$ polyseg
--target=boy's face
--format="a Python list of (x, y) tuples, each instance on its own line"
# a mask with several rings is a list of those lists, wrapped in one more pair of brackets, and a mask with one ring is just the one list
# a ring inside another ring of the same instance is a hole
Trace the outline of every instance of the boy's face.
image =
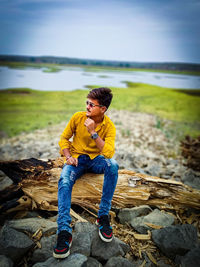
[(86, 116), (91, 117), (95, 117), (102, 116), (104, 113), (106, 109), (106, 107), (99, 104), (98, 100), (87, 98), (86, 104), (86, 108), (87, 112), (86, 111)]

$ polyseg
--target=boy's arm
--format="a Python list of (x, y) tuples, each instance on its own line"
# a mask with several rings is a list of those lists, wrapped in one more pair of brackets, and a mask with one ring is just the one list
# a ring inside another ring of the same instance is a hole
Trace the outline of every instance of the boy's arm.
[[(105, 142), (99, 135), (95, 140), (96, 144), (100, 151), (102, 155), (106, 157), (107, 158), (112, 158), (112, 157), (114, 154), (115, 150), (114, 145), (115, 141), (116, 131), (114, 124), (112, 125), (110, 125), (110, 126), (107, 132), (108, 132), (105, 138)], [(94, 122), (92, 119), (88, 118), (85, 122), (85, 124), (84, 124), (87, 128), (88, 132), (92, 135), (96, 133), (95, 130), (94, 126)]]
[(101, 153), (104, 157), (108, 158), (112, 158), (115, 152), (115, 142), (116, 130), (114, 125), (111, 127), (109, 127), (108, 132), (105, 138), (105, 142), (102, 150)]
[(78, 160), (74, 158), (72, 158), (70, 152), (71, 142), (69, 140), (73, 135), (75, 131), (75, 116), (73, 115), (68, 124), (61, 135), (60, 139), (59, 144), (60, 147), (62, 152), (66, 158), (66, 160), (67, 164), (72, 165), (76, 165), (77, 167), (78, 161)]

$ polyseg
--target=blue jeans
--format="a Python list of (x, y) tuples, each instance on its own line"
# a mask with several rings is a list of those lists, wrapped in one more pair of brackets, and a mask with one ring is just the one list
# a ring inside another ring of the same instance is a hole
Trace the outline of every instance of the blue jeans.
[(117, 182), (118, 176), (118, 166), (117, 162), (113, 159), (107, 159), (101, 155), (98, 156), (92, 160), (90, 158), (88, 155), (81, 155), (78, 159), (78, 165), (77, 167), (70, 165), (64, 165), (58, 184), (58, 217), (57, 221), (58, 227), (58, 233), (63, 230), (66, 230), (71, 233), (72, 230), (70, 226), (71, 220), (70, 212), (71, 204), (71, 197), (73, 185), (80, 176), (87, 172), (100, 174), (104, 173), (104, 177), (103, 190), (100, 204), (98, 214), (97, 216), (108, 215), (111, 207), (111, 203)]

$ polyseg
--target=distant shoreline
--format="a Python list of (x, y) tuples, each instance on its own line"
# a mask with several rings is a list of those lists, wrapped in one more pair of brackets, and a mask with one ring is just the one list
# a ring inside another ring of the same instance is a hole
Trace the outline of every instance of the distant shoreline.
[(5, 66), (17, 68), (17, 67), (30, 66), (38, 68), (45, 65), (49, 68), (49, 72), (54, 72), (59, 71), (59, 67), (68, 66), (72, 66), (81, 67), (87, 69), (91, 69), (96, 71), (105, 69), (106, 70), (110, 70), (131, 71), (145, 71), (166, 73), (183, 74), (196, 75), (200, 76), (200, 64), (190, 63), (168, 62), (162, 62), (164, 63), (156, 62), (135, 62), (119, 61), (97, 60), (86, 59), (70, 58), (61, 57), (43, 56), (39, 57), (33, 56), (28, 56), (6, 55), (0, 55), (0, 66)]

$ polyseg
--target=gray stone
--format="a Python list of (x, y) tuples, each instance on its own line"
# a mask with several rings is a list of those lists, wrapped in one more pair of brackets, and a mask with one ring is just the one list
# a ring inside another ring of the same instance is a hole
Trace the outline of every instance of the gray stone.
[[(173, 165), (168, 165), (164, 172), (164, 176), (169, 176), (170, 177), (174, 174), (175, 170), (175, 169)], [(164, 178), (162, 174), (161, 176), (163, 178)]]
[(137, 265), (122, 257), (113, 257), (109, 259), (106, 264), (105, 267), (130, 267), (137, 266)]
[(90, 256), (91, 251), (91, 247), (93, 236), (98, 231), (98, 227), (96, 225), (86, 222), (79, 222), (75, 224), (74, 229), (73, 238), (73, 242), (71, 250), (71, 253), (80, 253), (86, 256)]
[(53, 222), (57, 222), (58, 217), (58, 213), (57, 215), (50, 217), (49, 216), (49, 220)]
[(197, 239), (198, 241), (197, 233), (197, 229), (192, 225), (188, 225), (184, 224), (186, 225), (181, 225), (171, 226), (161, 229), (152, 231), (152, 238), (154, 242), (159, 248), (162, 252), (170, 258), (174, 259), (176, 255), (182, 255), (182, 256), (197, 245)]
[(27, 213), (23, 216), (23, 220), (25, 218), (38, 218), (36, 217), (40, 216), (38, 212), (34, 211), (27, 211)]
[(79, 232), (88, 233), (90, 234), (91, 237), (95, 231), (96, 233), (97, 228), (98, 229), (97, 225), (86, 222), (77, 222), (75, 225), (74, 230), (75, 232)]
[(142, 205), (138, 207), (128, 208), (124, 208), (120, 210), (117, 216), (119, 219), (120, 223), (125, 224), (126, 222), (130, 223), (132, 219), (133, 219), (139, 216), (143, 216), (148, 214), (153, 210), (147, 205)]
[(82, 267), (102, 267), (102, 264), (94, 258), (90, 257), (88, 257), (87, 261), (83, 263)]
[(114, 237), (113, 240), (111, 242), (107, 243), (101, 240), (99, 236), (98, 232), (97, 230), (93, 236), (93, 237), (91, 249), (91, 256), (97, 258), (97, 260), (102, 261), (106, 261), (112, 257), (117, 256), (124, 256), (125, 253), (124, 252), (122, 248), (119, 244)]
[(17, 231), (13, 229), (8, 227), (9, 226), (4, 225), (1, 230), (0, 233), (0, 249), (1, 253), (12, 259), (14, 262), (15, 263), (19, 261), (26, 253), (32, 246), (33, 248), (34, 243), (28, 236), (23, 233)]
[(162, 267), (170, 267), (171, 265), (166, 264), (162, 259), (158, 261), (157, 260), (157, 265), (153, 264), (149, 257), (145, 251), (142, 252), (142, 257), (143, 261), (139, 264), (137, 261), (137, 265), (138, 263), (137, 267), (140, 267), (145, 259), (145, 262), (146, 260), (145, 267), (157, 267), (155, 266)]
[(47, 233), (55, 233), (57, 228), (57, 223), (47, 219), (33, 218), (26, 218), (24, 219), (12, 220), (7, 223), (8, 226), (13, 228), (17, 230), (30, 232), (31, 234), (35, 233), (38, 229), (42, 229), (42, 232), (46, 234)]
[(200, 176), (199, 172), (198, 174), (194, 171), (190, 169), (187, 171), (186, 171), (182, 177), (182, 179), (183, 183), (197, 189), (200, 189)]
[(42, 248), (37, 248), (33, 253), (31, 261), (33, 262), (33, 263), (46, 261), (48, 258), (52, 257), (53, 250), (53, 246), (56, 244), (57, 236), (55, 233), (54, 235), (47, 237), (42, 237), (40, 241), (41, 247)]
[(200, 247), (196, 247), (198, 248), (195, 248), (191, 250), (184, 256), (179, 256), (179, 257), (178, 261), (176, 258), (176, 262), (179, 264), (181, 264), (181, 267), (199, 267), (200, 265)]
[(146, 234), (148, 230), (152, 230), (153, 229), (145, 224), (145, 223), (149, 223), (165, 227), (172, 225), (174, 222), (174, 217), (167, 213), (159, 211), (161, 210), (155, 209), (154, 211), (150, 213), (146, 216), (138, 217), (132, 220), (131, 223), (130, 223), (133, 228), (140, 233), (145, 234)]
[(120, 240), (119, 238), (115, 237), (115, 241), (117, 242), (124, 252), (124, 254), (128, 253), (131, 249), (129, 245)]
[(61, 260), (56, 259), (52, 257), (47, 260), (47, 261), (34, 264), (33, 267), (67, 267), (82, 267), (84, 263), (85, 262), (87, 261), (87, 257), (81, 254), (75, 253), (70, 255), (66, 258)]
[(167, 159), (167, 163), (166, 161), (167, 165), (178, 165), (179, 164), (179, 160), (175, 159)]
[[(138, 259), (140, 260), (134, 261), (134, 265), (135, 263), (137, 267), (141, 267), (144, 261), (144, 259), (142, 260)], [(149, 264), (145, 263), (145, 267), (148, 267), (148, 265)]]
[(0, 191), (2, 191), (8, 187), (13, 184), (12, 180), (5, 174), (0, 169)]
[(161, 169), (160, 165), (156, 164), (155, 165), (151, 165), (146, 168), (145, 171), (146, 172), (150, 175), (155, 176), (159, 177), (158, 176), (160, 175)]
[(170, 267), (173, 265), (165, 263), (163, 260), (159, 260), (158, 262), (157, 260), (157, 266), (160, 267)]
[(126, 169), (128, 166), (128, 169), (133, 168), (137, 168), (137, 165), (135, 165), (134, 160), (135, 156), (131, 153), (126, 153), (124, 156), (124, 161), (126, 165)]
[(8, 258), (4, 255), (0, 255), (0, 266), (5, 267), (13, 267), (13, 261), (9, 258)]
[(73, 235), (73, 241), (71, 249), (71, 253), (78, 253), (82, 254), (86, 256), (90, 256), (91, 247), (92, 241), (90, 234), (86, 232), (75, 232)]

